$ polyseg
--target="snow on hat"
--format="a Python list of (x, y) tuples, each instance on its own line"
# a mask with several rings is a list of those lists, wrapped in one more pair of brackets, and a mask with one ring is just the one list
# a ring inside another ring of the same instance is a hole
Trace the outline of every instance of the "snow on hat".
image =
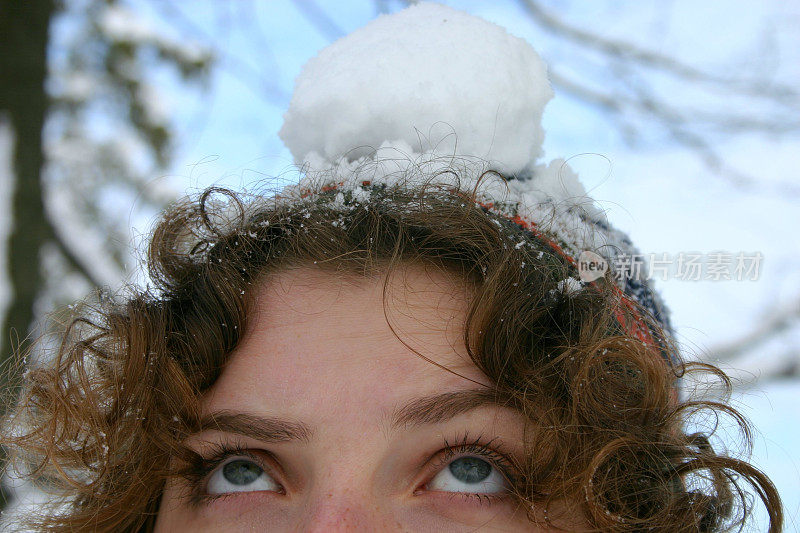
[[(334, 42), (305, 64), (299, 77), (279, 135), (305, 173), (298, 185), (288, 187), (280, 196), (284, 199), (306, 197), (319, 189), (321, 175), (327, 181), (322, 188), (347, 190), (356, 201), (367, 202), (376, 186), (432, 183), (476, 193), (479, 206), (515, 224), (532, 238), (547, 245), (574, 268), (574, 276), (559, 284), (563, 293), (580, 290), (598, 274), (580, 270), (579, 261), (593, 260), (597, 266), (619, 265), (641, 257), (626, 234), (613, 228), (563, 158), (539, 163), (544, 135), (541, 120), (545, 105), (554, 96), (543, 60), (526, 41), (483, 19), (438, 4), (421, 2), (392, 15), (381, 15), (362, 28)], [(624, 330), (644, 342), (664, 346), (664, 339), (638, 318), (626, 322), (623, 306), (634, 312), (634, 301), (657, 322), (670, 338), (673, 334), (666, 307), (645, 276), (646, 264), (621, 276), (608, 276), (619, 297), (617, 316)], [(487, 171), (498, 171), (508, 181), (481, 180)]]

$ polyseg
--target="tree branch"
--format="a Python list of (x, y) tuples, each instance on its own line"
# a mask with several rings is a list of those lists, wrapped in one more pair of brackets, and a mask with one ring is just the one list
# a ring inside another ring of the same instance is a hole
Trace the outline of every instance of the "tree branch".
[(760, 97), (765, 97), (778, 101), (796, 104), (800, 94), (794, 87), (782, 85), (766, 85), (762, 83), (717, 75), (701, 70), (679, 61), (673, 57), (640, 48), (631, 43), (612, 39), (572, 26), (546, 11), (534, 0), (519, 0), (519, 4), (543, 28), (581, 45), (601, 52), (609, 56), (637, 63), (644, 66), (668, 72), (682, 79), (718, 85), (729, 89), (734, 85), (740, 93)]
[(52, 223), (49, 217), (45, 217), (49, 231), (50, 237), (59, 250), (72, 268), (81, 275), (95, 287), (103, 287), (105, 284), (92, 272), (88, 266), (83, 263), (82, 259), (78, 257), (62, 237), (57, 229)]
[(343, 36), (347, 33), (341, 28), (312, 0), (293, 0), (293, 4), (314, 27), (331, 42)]
[(733, 340), (722, 343), (710, 349), (704, 359), (729, 362), (752, 352), (757, 346), (787, 330), (800, 318), (800, 297), (785, 305), (773, 310), (749, 331)]
[(280, 87), (276, 81), (270, 79), (235, 56), (227, 53), (214, 43), (214, 38), (189, 18), (172, 1), (153, 1), (154, 6), (161, 10), (164, 16), (190, 32), (204, 40), (207, 46), (219, 55), (221, 67), (240, 80), (260, 97), (264, 97), (266, 101), (279, 107), (285, 107), (289, 100), (289, 95)]
[(800, 353), (794, 346), (782, 352), (771, 353), (766, 361), (762, 357), (750, 356), (721, 364), (727, 374), (739, 389), (753, 387), (761, 383), (787, 379), (797, 379), (800, 375)]
[[(790, 183), (779, 183), (767, 185), (753, 177), (738, 171), (726, 164), (724, 160), (704, 137), (691, 131), (689, 119), (684, 118), (686, 114), (693, 115), (693, 120), (697, 117), (690, 112), (682, 113), (677, 109), (658, 99), (639, 85), (631, 83), (629, 87), (636, 93), (636, 98), (618, 94), (612, 95), (596, 91), (566, 78), (555, 69), (550, 69), (549, 74), (552, 83), (567, 93), (601, 110), (621, 118), (627, 110), (634, 110), (649, 116), (654, 123), (662, 125), (674, 142), (695, 152), (709, 169), (730, 181), (734, 186), (750, 191), (772, 189), (779, 194), (792, 197), (800, 196), (800, 186)], [(783, 131), (797, 129), (800, 125), (800, 121), (795, 125), (782, 126), (775, 124), (761, 123), (758, 128), (767, 131)], [(725, 120), (720, 115), (719, 120)]]

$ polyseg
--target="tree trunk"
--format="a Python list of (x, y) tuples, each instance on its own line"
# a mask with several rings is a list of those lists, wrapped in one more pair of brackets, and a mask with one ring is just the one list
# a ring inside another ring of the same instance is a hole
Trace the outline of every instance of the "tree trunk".
[[(14, 350), (26, 339), (35, 322), (34, 305), (42, 284), (39, 253), (48, 236), (43, 202), (41, 173), (44, 162), (42, 134), (48, 102), (45, 87), (49, 22), (55, 9), (54, 0), (0, 0), (0, 107), (0, 111), (9, 123), (15, 139), (13, 157), (13, 187), (10, 218), (11, 224), (7, 250), (11, 300), (1, 331), (0, 350), (0, 386), (5, 390), (14, 377), (10, 372), (16, 367), (13, 363)], [(6, 497), (2, 493), (0, 505), (4, 506)]]

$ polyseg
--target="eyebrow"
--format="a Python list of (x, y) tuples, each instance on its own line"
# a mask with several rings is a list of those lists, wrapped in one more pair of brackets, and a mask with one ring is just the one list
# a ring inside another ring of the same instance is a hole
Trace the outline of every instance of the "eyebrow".
[(230, 433), (252, 438), (259, 441), (273, 443), (293, 441), (297, 440), (307, 442), (311, 439), (312, 432), (305, 424), (277, 417), (265, 417), (229, 411), (217, 411), (203, 418), (197, 432), (210, 430)]
[(467, 389), (417, 398), (411, 401), (395, 411), (391, 419), (391, 428), (404, 428), (442, 423), (457, 416), (484, 406), (491, 405), (504, 406), (496, 392), (489, 389)]
[[(447, 421), (461, 414), (489, 405), (505, 406), (496, 393), (489, 389), (468, 389), (427, 396), (413, 399), (399, 408), (394, 410), (390, 417), (391, 428), (395, 429), (437, 424)], [(314, 432), (304, 423), (276, 417), (266, 417), (229, 411), (217, 411), (202, 418), (197, 432), (208, 431), (217, 431), (230, 433), (252, 438), (258, 441), (272, 443), (295, 441), (309, 442)]]

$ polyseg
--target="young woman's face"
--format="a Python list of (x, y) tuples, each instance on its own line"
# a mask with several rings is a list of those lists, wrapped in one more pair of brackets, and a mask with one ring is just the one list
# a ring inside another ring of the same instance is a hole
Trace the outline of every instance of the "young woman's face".
[[(189, 440), (190, 446), (209, 461), (198, 466), (196, 481), (169, 480), (163, 497), (155, 531), (539, 531), (505, 494), (514, 461), (522, 460), (523, 419), (519, 413), (481, 400), (489, 382), (468, 359), (463, 343), (463, 329), (469, 294), (466, 285), (450, 275), (421, 267), (410, 267), (395, 274), (388, 283), (387, 317), (384, 313), (383, 279), (344, 278), (312, 268), (285, 271), (273, 276), (258, 294), (257, 313), (222, 374), (202, 402), (209, 427)], [(412, 348), (431, 360), (425, 361)]]

